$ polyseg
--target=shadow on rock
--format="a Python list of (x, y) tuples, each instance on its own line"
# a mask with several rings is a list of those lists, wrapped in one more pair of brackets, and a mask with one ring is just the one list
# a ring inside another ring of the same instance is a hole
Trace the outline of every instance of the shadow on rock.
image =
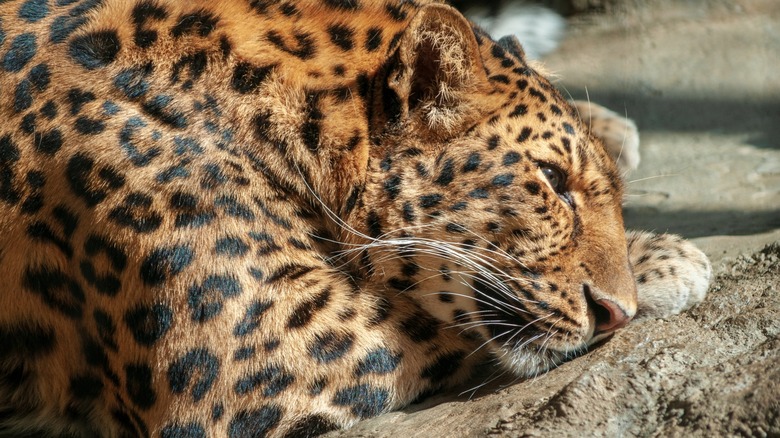
[(749, 235), (761, 233), (780, 228), (780, 209), (764, 211), (741, 211), (737, 210), (717, 211), (660, 211), (652, 207), (628, 206), (624, 208), (625, 228), (651, 231), (660, 233), (667, 232), (681, 235), (687, 238), (694, 238), (718, 235)]

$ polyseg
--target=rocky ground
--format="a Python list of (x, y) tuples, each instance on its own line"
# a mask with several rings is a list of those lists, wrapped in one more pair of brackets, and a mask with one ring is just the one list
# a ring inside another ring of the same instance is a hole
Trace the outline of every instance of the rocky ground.
[(604, 12), (573, 16), (563, 47), (545, 60), (549, 68), (560, 76), (559, 86), (576, 98), (590, 98), (638, 121), (643, 159), (638, 171), (632, 175), (625, 215), (628, 227), (678, 233), (694, 240), (711, 258), (717, 276), (704, 303), (689, 312), (663, 320), (638, 320), (593, 351), (538, 378), (459, 397), (441, 398), (363, 422), (349, 431), (331, 433), (343, 437), (618, 436), (780, 436), (780, 73), (780, 3), (775, 0), (611, 0)]

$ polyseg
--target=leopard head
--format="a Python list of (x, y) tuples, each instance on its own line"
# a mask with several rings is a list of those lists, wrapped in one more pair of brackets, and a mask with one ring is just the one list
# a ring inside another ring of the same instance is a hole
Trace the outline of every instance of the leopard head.
[(621, 207), (622, 182), (613, 163), (598, 140), (590, 136), (573, 109), (547, 81), (529, 66), (517, 41), (510, 38), (496, 43), (447, 5), (424, 6), (401, 37), (392, 56), (374, 81), (370, 123), (372, 140), (365, 190), (343, 239), (355, 243), (351, 250), (366, 282), (384, 282), (388, 290), (411, 295), (444, 326), (474, 337), (475, 348), (487, 350), (518, 375), (533, 375), (568, 359), (626, 324), (636, 312), (636, 289), (628, 261)]

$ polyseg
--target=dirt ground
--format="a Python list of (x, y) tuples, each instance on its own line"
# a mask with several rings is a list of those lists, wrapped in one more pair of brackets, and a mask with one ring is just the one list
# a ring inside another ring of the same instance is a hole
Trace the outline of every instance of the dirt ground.
[(776, 0), (614, 0), (606, 13), (574, 16), (561, 48), (545, 60), (548, 67), (562, 78), (558, 84), (575, 98), (590, 98), (636, 120), (641, 133), (642, 164), (630, 179), (625, 221), (630, 228), (675, 232), (694, 240), (711, 258), (717, 276), (704, 303), (684, 314), (667, 319), (637, 321), (594, 350), (538, 378), (468, 396), (441, 398), (360, 423), (349, 431), (330, 434), (345, 437), (606, 436), (780, 436), (780, 72), (780, 3)]

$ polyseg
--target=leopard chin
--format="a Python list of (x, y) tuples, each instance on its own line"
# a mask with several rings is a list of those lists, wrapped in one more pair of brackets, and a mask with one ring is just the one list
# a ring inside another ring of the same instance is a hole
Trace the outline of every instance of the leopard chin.
[(496, 287), (496, 283), (487, 280), (483, 277), (479, 277), (474, 281), (475, 297), (482, 322), (478, 327), (489, 343), (494, 356), (498, 358), (505, 368), (522, 377), (535, 376), (585, 352), (588, 346), (607, 336), (612, 332), (594, 336), (593, 324), (589, 324), (586, 333), (568, 332), (563, 328), (556, 328), (555, 324), (540, 329), (538, 323), (556, 319), (553, 312), (532, 313), (529, 309), (538, 305), (538, 301), (518, 299), (520, 287), (516, 285), (517, 280), (502, 283), (515, 283), (515, 288)]

